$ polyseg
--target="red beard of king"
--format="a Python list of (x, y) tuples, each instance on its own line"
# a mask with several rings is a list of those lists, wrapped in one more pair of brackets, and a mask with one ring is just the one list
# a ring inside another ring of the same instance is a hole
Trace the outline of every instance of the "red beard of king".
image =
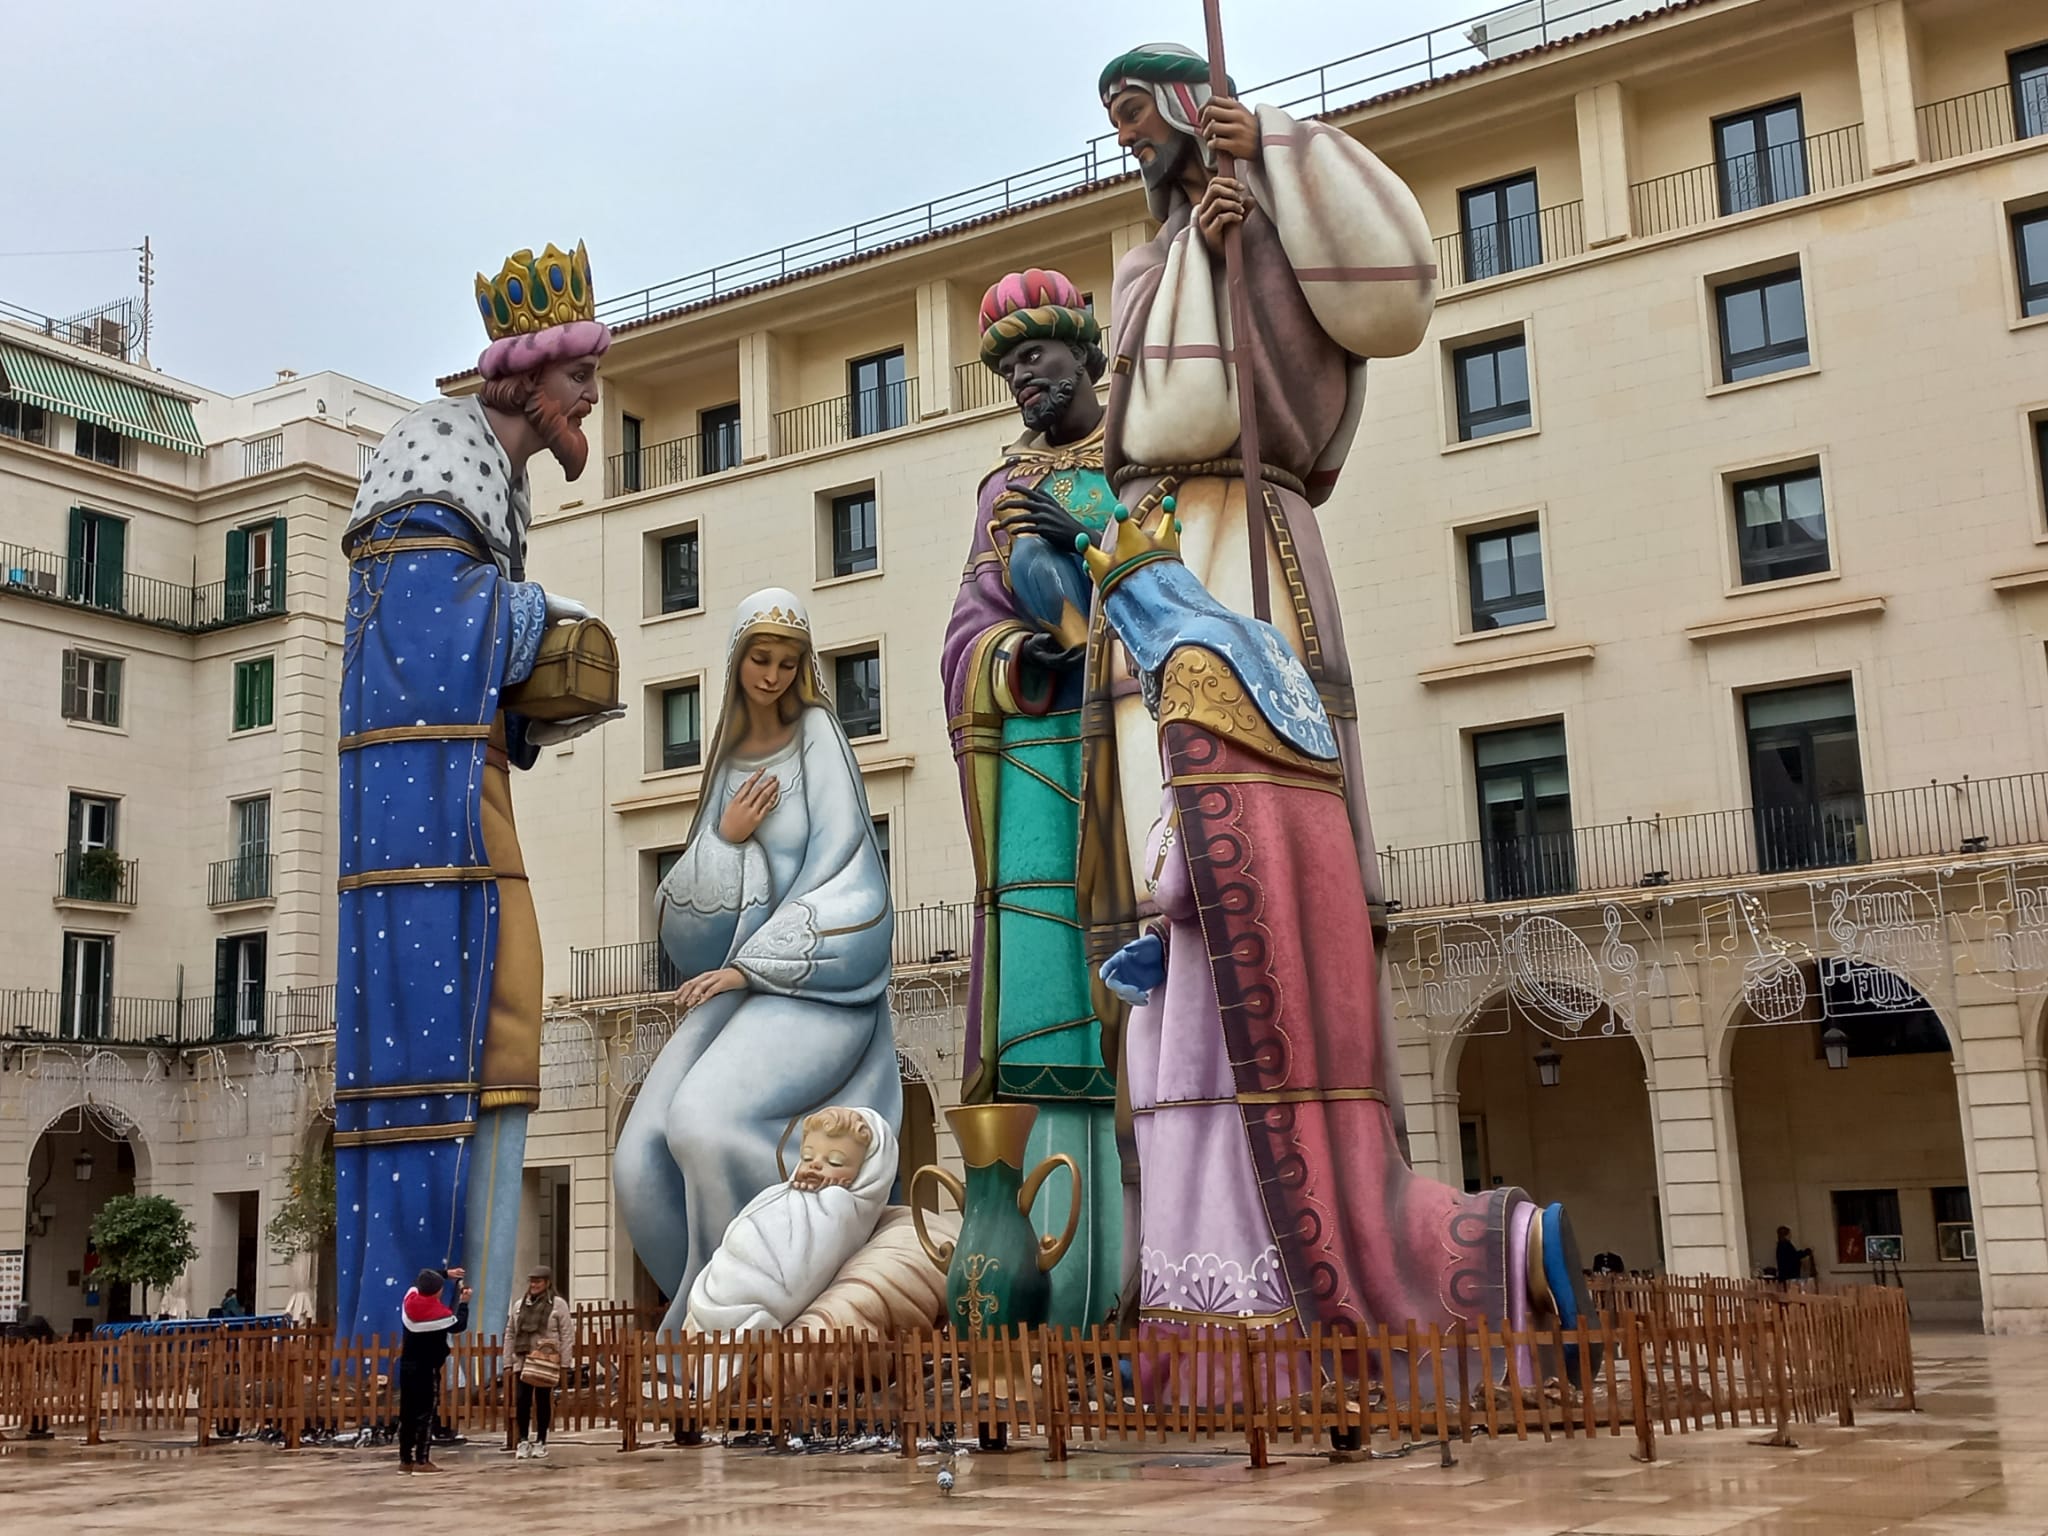
[(529, 389), (524, 405), (524, 413), (548, 449), (560, 463), (568, 480), (574, 481), (581, 476), (589, 455), (588, 441), (580, 426), (535, 383)]

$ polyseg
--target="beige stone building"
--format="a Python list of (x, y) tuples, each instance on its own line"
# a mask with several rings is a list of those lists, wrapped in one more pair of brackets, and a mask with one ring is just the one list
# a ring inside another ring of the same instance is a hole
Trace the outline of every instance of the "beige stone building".
[[(1321, 514), (1351, 638), (1374, 816), (1397, 913), (1391, 954), (1415, 1159), (1450, 1180), (1517, 1182), (1571, 1203), (1585, 1244), (1633, 1266), (1743, 1274), (1770, 1263), (1781, 1223), (1827, 1279), (1879, 1275), (1905, 1284), (1919, 1316), (2025, 1329), (2048, 1324), (2043, 1022), (2048, 816), (2048, 16), (1997, 0), (1694, 0), (1635, 21), (1568, 3), (1511, 7), (1474, 40), (1374, 53), (1249, 94), (1339, 123), (1411, 181), (1437, 234), (1442, 296), (1424, 347), (1380, 365), (1344, 482)], [(606, 302), (617, 331), (589, 476), (536, 489), (535, 572), (604, 613), (620, 636), (631, 718), (552, 754), (520, 784), (521, 823), (546, 938), (557, 1059), (578, 1061), (576, 1110), (539, 1121), (529, 1163), (569, 1215), (577, 1284), (624, 1291), (629, 1254), (607, 1224), (606, 1154), (631, 1086), (665, 1032), (649, 896), (693, 809), (733, 602), (771, 582), (805, 595), (887, 839), (901, 919), (908, 1058), (942, 1104), (957, 1077), (955, 1000), (971, 880), (936, 668), (941, 635), (971, 531), (974, 487), (1018, 428), (975, 356), (974, 306), (987, 282), (1027, 263), (1067, 270), (1109, 323), (1113, 264), (1150, 231), (1138, 185), (1098, 143), (1080, 157), (883, 222)]]
[(0, 870), (0, 1282), (18, 1263), (22, 1310), (58, 1328), (121, 1317), (130, 1298), (92, 1285), (85, 1231), (106, 1196), (138, 1190), (177, 1197), (193, 1218), (202, 1252), (180, 1294), (201, 1313), (233, 1285), (247, 1306), (280, 1307), (301, 1280), (261, 1240), (294, 1154), (319, 1144), (332, 1078), (335, 721), (346, 575), (337, 544), (367, 451), (411, 402), (329, 372), (229, 398), (144, 367), (127, 306), (62, 323), (0, 305), (0, 676)]

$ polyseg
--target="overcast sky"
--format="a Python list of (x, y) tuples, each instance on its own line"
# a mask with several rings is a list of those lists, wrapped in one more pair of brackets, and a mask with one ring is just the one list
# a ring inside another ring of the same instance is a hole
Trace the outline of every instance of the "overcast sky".
[[(134, 246), (148, 233), (157, 257), (153, 363), (192, 382), (233, 393), (265, 385), (279, 368), (337, 370), (419, 397), (435, 378), (471, 364), (483, 341), (471, 284), (517, 247), (587, 240), (600, 298), (660, 282), (1074, 154), (1105, 127), (1093, 83), (1107, 57), (1145, 40), (1202, 41), (1200, 0), (862, 0), (351, 0), (318, 6), (286, 0), (70, 0), (8, 9), (6, 78), (12, 147), (0, 159), (0, 300), (58, 316), (136, 292)], [(1485, 0), (1224, 0), (1229, 65), (1246, 86), (1483, 13)]]

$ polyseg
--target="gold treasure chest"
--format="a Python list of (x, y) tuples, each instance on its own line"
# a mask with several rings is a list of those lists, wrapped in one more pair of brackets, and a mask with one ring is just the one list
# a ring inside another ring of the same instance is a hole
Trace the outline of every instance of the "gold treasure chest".
[(530, 677), (506, 690), (503, 699), (504, 708), (537, 721), (560, 721), (616, 709), (619, 704), (619, 663), (616, 639), (599, 619), (585, 618), (551, 625), (542, 638)]

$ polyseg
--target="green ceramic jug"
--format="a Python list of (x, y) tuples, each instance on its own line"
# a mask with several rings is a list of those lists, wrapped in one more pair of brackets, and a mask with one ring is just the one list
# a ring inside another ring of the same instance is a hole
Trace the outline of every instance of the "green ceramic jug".
[[(933, 1263), (947, 1270), (947, 1319), (961, 1335), (1044, 1324), (1049, 1307), (1050, 1286), (1046, 1276), (1065, 1255), (1077, 1231), (1082, 1197), (1078, 1167), (1070, 1156), (1055, 1153), (1025, 1177), (1022, 1162), (1038, 1109), (1028, 1104), (978, 1104), (946, 1112), (968, 1170), (965, 1183), (944, 1168), (930, 1164), (916, 1170), (907, 1192), (919, 1240)], [(957, 1243), (935, 1245), (926, 1229), (923, 1210), (916, 1205), (916, 1189), (927, 1176), (951, 1191), (964, 1216)], [(1073, 1195), (1063, 1233), (1040, 1240), (1029, 1216), (1045, 1177), (1062, 1164), (1073, 1181)]]

